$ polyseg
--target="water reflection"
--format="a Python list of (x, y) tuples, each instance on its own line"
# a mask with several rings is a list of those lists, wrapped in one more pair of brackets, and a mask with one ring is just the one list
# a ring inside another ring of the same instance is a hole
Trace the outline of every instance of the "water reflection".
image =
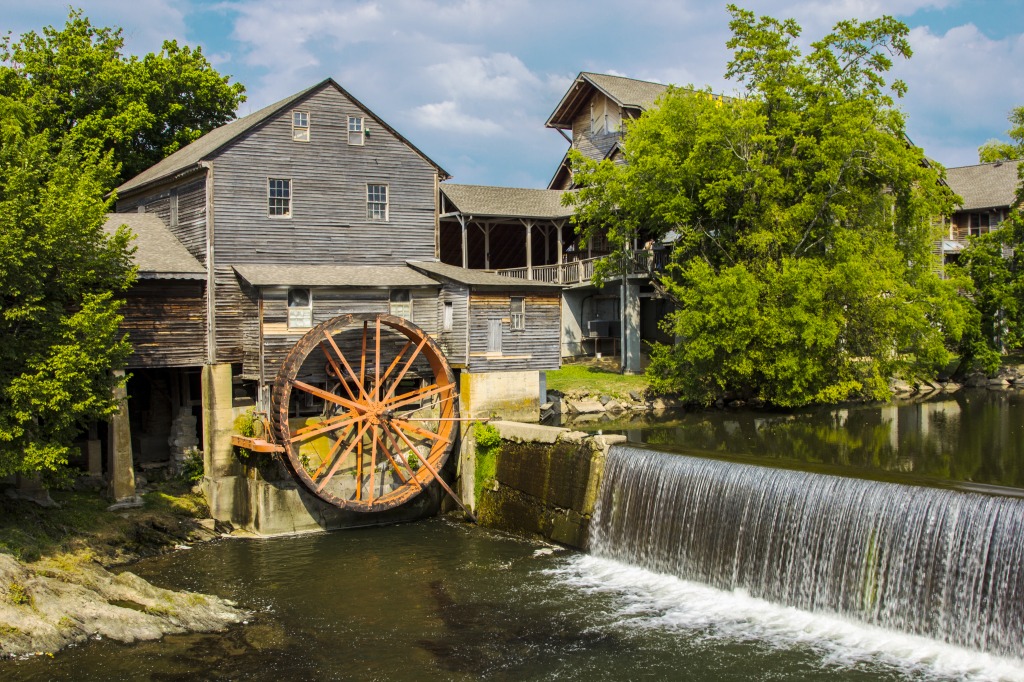
[(1024, 487), (1024, 397), (1019, 393), (973, 391), (926, 401), (802, 410), (789, 413), (769, 413), (757, 411), (712, 411), (690, 414), (667, 425), (622, 430), (631, 440), (697, 453), (748, 456), (773, 460), (838, 466), (959, 481), (1019, 487)]

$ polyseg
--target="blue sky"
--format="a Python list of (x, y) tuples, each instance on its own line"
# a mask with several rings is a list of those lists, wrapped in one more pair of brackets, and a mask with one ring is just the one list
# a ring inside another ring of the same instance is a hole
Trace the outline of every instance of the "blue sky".
[[(545, 187), (567, 147), (560, 134), (542, 126), (578, 71), (589, 70), (682, 85), (707, 85), (728, 95), (737, 89), (723, 77), (730, 54), (724, 45), (729, 36), (726, 4), (681, 0), (490, 0), (302, 0), (91, 0), (79, 3), (94, 24), (123, 26), (128, 51), (140, 55), (158, 48), (165, 37), (200, 46), (217, 68), (248, 87), (248, 100), (238, 113), (243, 115), (331, 76), (463, 183)], [(1024, 102), (1024, 0), (749, 0), (737, 3), (760, 14), (797, 19), (807, 44), (825, 34), (837, 20), (892, 14), (910, 26), (914, 58), (896, 65), (893, 73), (907, 82), (910, 91), (901, 104), (908, 116), (908, 133), (931, 157), (950, 167), (977, 163), (976, 148), (991, 137), (1005, 139), (1008, 111)], [(68, 0), (0, 1), (0, 29), (18, 34), (47, 25), (63, 25)]]

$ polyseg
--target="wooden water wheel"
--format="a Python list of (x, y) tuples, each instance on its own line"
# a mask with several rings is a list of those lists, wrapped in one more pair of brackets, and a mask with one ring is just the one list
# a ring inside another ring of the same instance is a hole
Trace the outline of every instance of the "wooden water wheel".
[(403, 318), (382, 314), (353, 314), (336, 317), (311, 329), (296, 343), (284, 361), (273, 384), (271, 422), (285, 461), (299, 483), (314, 495), (338, 507), (364, 512), (388, 510), (417, 496), (434, 478), (454, 496), (439, 474), (451, 452), (458, 432), (457, 390), (453, 374), (441, 350), (423, 330)]

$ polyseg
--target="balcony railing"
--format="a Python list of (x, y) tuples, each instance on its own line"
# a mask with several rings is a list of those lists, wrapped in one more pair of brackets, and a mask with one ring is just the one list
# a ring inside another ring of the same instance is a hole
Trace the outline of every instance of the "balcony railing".
[[(519, 279), (570, 285), (588, 282), (593, 278), (595, 264), (602, 258), (590, 258), (561, 264), (533, 266), (531, 276), (530, 268), (524, 267), (494, 270), (496, 274)], [(662, 250), (650, 251), (642, 250), (630, 253), (628, 264), (628, 275), (646, 275), (663, 270), (669, 259), (668, 251)], [(613, 273), (618, 276), (620, 272)]]

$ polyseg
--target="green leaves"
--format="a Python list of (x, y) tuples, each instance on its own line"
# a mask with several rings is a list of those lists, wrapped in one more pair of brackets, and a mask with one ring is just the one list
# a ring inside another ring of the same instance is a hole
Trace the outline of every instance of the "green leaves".
[(71, 10), (64, 28), (45, 27), (41, 34), (31, 31), (14, 40), (9, 34), (0, 45), (0, 57), (6, 65), (0, 67), (0, 94), (24, 102), (37, 119), (40, 130), (49, 130), (56, 147), (70, 143), (83, 150), (113, 153), (114, 164), (120, 164), (121, 178), (131, 177), (210, 130), (233, 119), (235, 109), (245, 99), (243, 86), (216, 72), (199, 49), (180, 46), (174, 41), (165, 42), (161, 52), (140, 58), (122, 55), (123, 41), (121, 28), (94, 27), (80, 10)]
[(650, 377), (661, 389), (679, 391), (684, 398), (706, 403), (725, 393), (792, 405), (884, 394), (892, 374), (930, 374), (947, 361), (970, 313), (953, 286), (932, 274), (933, 217), (950, 212), (953, 196), (942, 183), (940, 173), (905, 137), (903, 114), (892, 104), (906, 86), (884, 80), (894, 57), (910, 57), (906, 26), (888, 16), (868, 22), (842, 21), (803, 57), (795, 42), (801, 27), (730, 6), (733, 56), (726, 75), (743, 84), (743, 97), (722, 101), (707, 91), (670, 88), (655, 107), (631, 125), (623, 146), (627, 164), (595, 163), (573, 154), (577, 227), (588, 237), (606, 232), (618, 256), (634, 241), (674, 234), (676, 267), (662, 283), (679, 303), (665, 327), (680, 343), (655, 349)]
[(54, 155), (48, 135), (35, 134), (27, 106), (0, 96), (0, 259), (0, 378), (0, 477), (16, 472), (58, 472), (66, 464), (71, 444), (83, 423), (108, 416), (115, 407), (111, 399), (112, 369), (123, 367), (131, 347), (118, 331), (120, 320), (118, 295), (128, 287), (134, 276), (126, 231), (110, 237), (102, 229), (108, 204), (102, 196), (114, 173), (109, 155), (81, 154), (69, 141)]

